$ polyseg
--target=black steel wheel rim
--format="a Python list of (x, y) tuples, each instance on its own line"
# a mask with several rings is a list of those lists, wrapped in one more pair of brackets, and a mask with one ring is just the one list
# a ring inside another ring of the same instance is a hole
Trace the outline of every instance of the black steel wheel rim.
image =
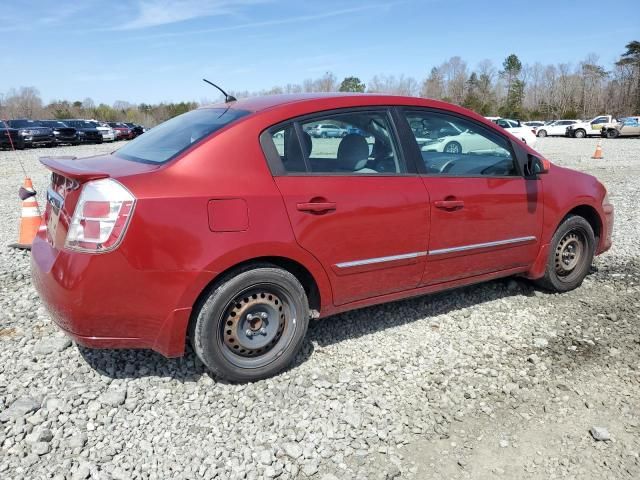
[(566, 233), (558, 243), (554, 253), (554, 261), (555, 271), (559, 279), (568, 282), (573, 281), (581, 272), (587, 252), (587, 241), (586, 236), (582, 230), (574, 229)]
[(290, 294), (278, 285), (269, 283), (260, 283), (245, 289), (226, 305), (220, 324), (220, 331), (218, 337), (218, 346), (227, 361), (240, 368), (258, 368), (266, 366), (276, 360), (280, 356), (290, 343), (297, 327), (297, 313)]

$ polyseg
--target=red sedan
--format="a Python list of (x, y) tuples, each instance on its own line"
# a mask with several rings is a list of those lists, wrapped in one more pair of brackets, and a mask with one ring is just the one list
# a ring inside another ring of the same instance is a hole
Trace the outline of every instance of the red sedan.
[(135, 134), (132, 128), (123, 123), (119, 122), (108, 122), (108, 125), (113, 129), (116, 134), (116, 139), (119, 140), (125, 139), (128, 140), (135, 138)]
[[(41, 160), (53, 173), (47, 196), (46, 229), (41, 229), (32, 247), (33, 281), (57, 324), (80, 344), (98, 348), (150, 348), (169, 357), (182, 356), (187, 338), (202, 361), (217, 374), (238, 382), (271, 376), (287, 366), (303, 343), (309, 320), (366, 306), (513, 275), (523, 276), (552, 291), (563, 292), (580, 286), (594, 257), (610, 248), (614, 212), (603, 185), (594, 177), (554, 165), (503, 129), (466, 109), (437, 101), (393, 96), (331, 94), (253, 98), (195, 110), (161, 124), (110, 155), (83, 159), (47, 158)], [(312, 138), (306, 131), (327, 123), (350, 132), (339, 138)], [(454, 141), (461, 148), (443, 148)]]

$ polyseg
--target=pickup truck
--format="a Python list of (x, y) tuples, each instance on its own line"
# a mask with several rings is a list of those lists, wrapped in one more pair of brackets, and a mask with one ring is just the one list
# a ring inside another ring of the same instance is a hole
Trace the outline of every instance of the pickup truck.
[(640, 136), (640, 116), (633, 116), (619, 119), (618, 123), (604, 124), (601, 130), (601, 134), (603, 138), (629, 137), (632, 136)]
[(575, 138), (583, 138), (591, 136), (600, 136), (602, 127), (606, 124), (612, 123), (616, 123), (616, 119), (610, 115), (600, 115), (590, 120), (576, 123), (567, 127), (565, 136)]

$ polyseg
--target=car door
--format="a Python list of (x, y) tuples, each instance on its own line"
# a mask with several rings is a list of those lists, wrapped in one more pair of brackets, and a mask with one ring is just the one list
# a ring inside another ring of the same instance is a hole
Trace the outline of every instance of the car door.
[(590, 129), (592, 134), (596, 134), (602, 129), (603, 125), (609, 122), (609, 118), (605, 116), (601, 116), (596, 118), (591, 121), (590, 125)]
[[(331, 281), (334, 305), (340, 305), (371, 297), (414, 288), (420, 283), (424, 270), (429, 228), (429, 210), (426, 190), (414, 167), (408, 166), (396, 140), (389, 111), (378, 108), (374, 110), (344, 110), (301, 118), (269, 129), (261, 138), (276, 183), (282, 195), (298, 244), (321, 262)], [(312, 138), (304, 132), (308, 123), (326, 121), (354, 132), (341, 138)], [(283, 138), (273, 137), (279, 132), (284, 132)]]
[(567, 125), (564, 121), (559, 121), (549, 126), (548, 131), (548, 135), (564, 135), (566, 131)]
[(626, 136), (633, 136), (640, 135), (640, 126), (639, 119), (634, 117), (630, 117), (621, 120), (622, 125), (620, 129), (620, 134)]
[(427, 260), (422, 284), (433, 284), (500, 271), (522, 269), (533, 262), (538, 252), (543, 216), (543, 198), (542, 183), (536, 179), (528, 179), (519, 173), (514, 149), (521, 149), (505, 136), (479, 123), (441, 110), (431, 109), (403, 109), (399, 121), (400, 128), (408, 128), (413, 123), (430, 124), (435, 132), (442, 122), (452, 122), (460, 128), (481, 136), (494, 147), (482, 151), (457, 153), (435, 152), (424, 147), (420, 148), (412, 136), (404, 135), (411, 143), (406, 150), (415, 152), (417, 165), (430, 198), (430, 234)]

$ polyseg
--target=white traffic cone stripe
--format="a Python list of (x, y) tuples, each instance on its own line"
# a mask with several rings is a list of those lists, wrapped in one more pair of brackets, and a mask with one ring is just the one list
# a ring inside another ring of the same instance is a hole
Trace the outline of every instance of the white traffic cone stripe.
[(38, 208), (34, 206), (35, 207), (23, 207), (22, 210), (22, 217), (36, 217), (40, 216), (40, 214)]

